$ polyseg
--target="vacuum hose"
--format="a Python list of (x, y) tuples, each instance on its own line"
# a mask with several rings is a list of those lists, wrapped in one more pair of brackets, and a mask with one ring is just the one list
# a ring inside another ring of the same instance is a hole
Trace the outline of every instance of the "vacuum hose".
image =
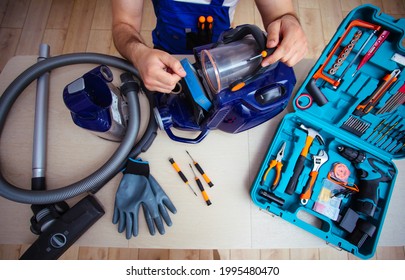
[[(0, 170), (0, 195), (10, 200), (22, 203), (31, 204), (49, 204), (54, 203), (72, 198), (86, 192), (96, 192), (117, 174), (124, 166), (128, 158), (136, 156), (141, 152), (146, 151), (156, 136), (157, 124), (155, 123), (152, 110), (150, 112), (148, 127), (143, 136), (134, 147), (134, 144), (139, 131), (140, 121), (140, 112), (138, 96), (139, 88), (127, 86), (126, 89), (129, 111), (129, 120), (126, 134), (120, 145), (114, 153), (103, 166), (87, 177), (79, 181), (68, 186), (56, 189), (35, 191), (19, 188), (7, 182)], [(92, 64), (105, 64), (131, 73), (135, 76), (139, 77), (138, 71), (126, 60), (116, 57), (102, 54), (92, 53), (76, 53), (57, 56), (38, 62), (27, 69), (14, 80), (6, 89), (0, 99), (0, 134), (1, 136), (7, 116), (12, 106), (17, 98), (30, 83), (42, 75), (56, 68), (69, 65), (89, 63)], [(152, 99), (149, 93), (146, 94), (152, 109)]]

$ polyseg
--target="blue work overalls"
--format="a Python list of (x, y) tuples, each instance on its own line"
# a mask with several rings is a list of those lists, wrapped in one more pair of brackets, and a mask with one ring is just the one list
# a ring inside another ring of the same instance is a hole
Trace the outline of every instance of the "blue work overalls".
[(174, 1), (172, 0), (153, 0), (154, 9), (157, 19), (156, 27), (152, 33), (153, 41), (155, 48), (161, 49), (173, 54), (188, 54), (192, 53), (192, 48), (198, 46), (200, 41), (198, 37), (198, 20), (200, 16), (211, 16), (214, 18), (212, 32), (212, 42), (216, 42), (221, 32), (230, 28), (229, 7), (223, 6), (224, 0), (212, 0), (210, 4), (200, 4)]

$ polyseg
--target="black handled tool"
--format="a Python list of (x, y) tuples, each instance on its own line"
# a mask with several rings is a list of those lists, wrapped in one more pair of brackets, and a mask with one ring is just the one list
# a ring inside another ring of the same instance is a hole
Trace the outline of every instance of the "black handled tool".
[(212, 204), (202, 184), (200, 180), (197, 176), (195, 172), (194, 171), (194, 170), (190, 163), (189, 165), (194, 175), (196, 183), (197, 183), (198, 187), (200, 190), (205, 201), (208, 206)]
[(264, 189), (260, 189), (259, 191), (259, 195), (267, 200), (271, 202), (273, 202), (281, 206), (283, 206), (285, 202), (285, 200), (277, 196), (273, 193), (265, 190)]
[(311, 79), (309, 83), (307, 84), (306, 88), (308, 92), (315, 102), (316, 104), (317, 102), (318, 106), (322, 106), (326, 104), (328, 101), (326, 97), (321, 91), (316, 84), (316, 83), (315, 79)]
[(214, 186), (214, 185), (210, 179), (205, 173), (201, 166), (197, 163), (186, 149), (186, 152), (190, 157), (192, 160), (194, 165), (199, 172), (203, 177), (206, 182), (209, 186), (210, 187)]
[(285, 192), (290, 195), (294, 193), (295, 192), (298, 181), (298, 179), (301, 174), (303, 170), (305, 161), (310, 147), (312, 144), (314, 139), (317, 138), (320, 143), (324, 145), (324, 141), (321, 135), (315, 130), (307, 127), (301, 123), (300, 128), (306, 131), (307, 131), (307, 135), (305, 145), (301, 152), (301, 153), (295, 165), (293, 175), (290, 179), (286, 188)]
[(197, 196), (196, 192), (194, 191), (188, 181), (188, 180), (177, 164), (174, 160), (175, 159), (171, 158), (169, 160), (173, 167), (177, 172), (180, 177), (187, 186), (188, 184), (188, 186), (193, 193)]

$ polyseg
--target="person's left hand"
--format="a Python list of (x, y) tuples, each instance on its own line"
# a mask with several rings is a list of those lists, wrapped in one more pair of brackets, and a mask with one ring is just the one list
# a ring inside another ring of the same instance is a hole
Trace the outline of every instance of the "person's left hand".
[(295, 16), (287, 14), (270, 23), (267, 28), (267, 39), (266, 48), (272, 48), (277, 47), (273, 54), (265, 58), (262, 62), (262, 66), (264, 67), (275, 62), (280, 61), (291, 67), (301, 60), (305, 55), (307, 51), (307, 41), (306, 36), (299, 22)]

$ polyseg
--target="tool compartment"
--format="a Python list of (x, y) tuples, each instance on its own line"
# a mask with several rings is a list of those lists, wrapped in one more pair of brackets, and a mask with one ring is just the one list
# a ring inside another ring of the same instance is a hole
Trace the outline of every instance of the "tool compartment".
[[(403, 158), (405, 154), (405, 123), (404, 119), (405, 83), (405, 50), (402, 44), (405, 31), (405, 19), (396, 20), (388, 15), (381, 13), (377, 7), (370, 5), (363, 5), (354, 10), (346, 17), (299, 89), (293, 101), (295, 112), (286, 115), (282, 121), (266, 154), (251, 188), (251, 197), (256, 205), (323, 239), (328, 243), (345, 250), (361, 258), (367, 259), (373, 256), (381, 233), (397, 174), (397, 169), (391, 160)], [(280, 152), (285, 142), (285, 146), (279, 180), (277, 178), (277, 167), (268, 168)]]

